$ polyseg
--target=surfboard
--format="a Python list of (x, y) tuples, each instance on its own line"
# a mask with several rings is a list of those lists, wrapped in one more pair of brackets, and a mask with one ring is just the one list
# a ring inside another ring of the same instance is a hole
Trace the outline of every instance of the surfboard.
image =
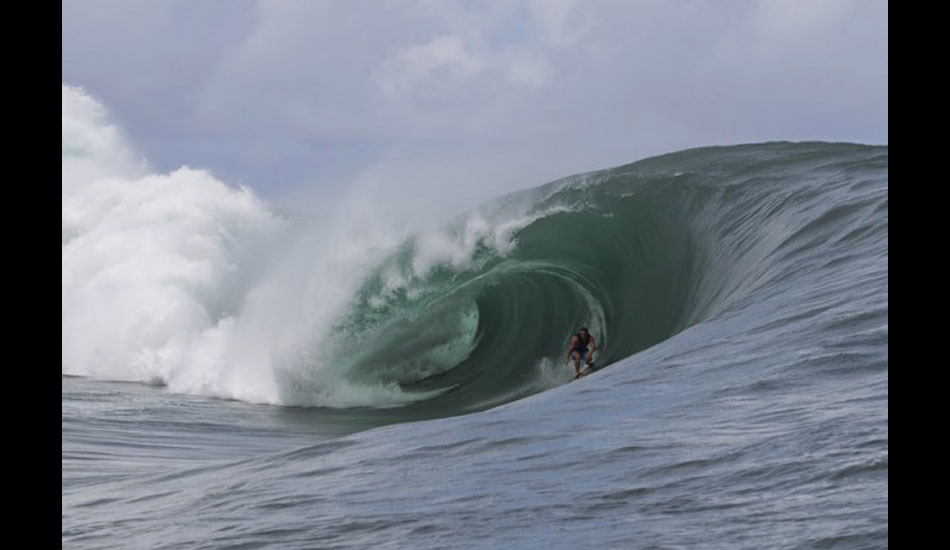
[(597, 371), (600, 368), (596, 366), (596, 363), (592, 363), (585, 366), (575, 377), (575, 379), (582, 377)]

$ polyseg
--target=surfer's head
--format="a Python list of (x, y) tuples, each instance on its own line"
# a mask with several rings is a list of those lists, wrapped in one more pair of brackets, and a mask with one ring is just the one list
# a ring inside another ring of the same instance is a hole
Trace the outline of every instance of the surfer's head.
[(589, 335), (589, 331), (588, 331), (587, 327), (581, 327), (579, 331), (582, 335), (586, 337), (587, 336)]

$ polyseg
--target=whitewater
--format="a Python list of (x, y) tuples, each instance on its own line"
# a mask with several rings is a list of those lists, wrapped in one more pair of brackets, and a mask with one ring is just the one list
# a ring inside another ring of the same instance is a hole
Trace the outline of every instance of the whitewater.
[[(884, 548), (888, 540), (888, 146), (815, 142), (777, 142), (691, 149), (563, 179), (493, 199), (434, 227), (393, 226), (358, 197), (349, 198), (338, 218), (275, 210), (247, 187), (228, 185), (204, 170), (186, 167), (159, 174), (132, 147), (103, 105), (79, 89), (64, 85), (62, 169), (62, 541), (68, 548), (577, 548)], [(582, 325), (597, 337), (599, 372), (576, 381), (563, 358), (571, 337)]]

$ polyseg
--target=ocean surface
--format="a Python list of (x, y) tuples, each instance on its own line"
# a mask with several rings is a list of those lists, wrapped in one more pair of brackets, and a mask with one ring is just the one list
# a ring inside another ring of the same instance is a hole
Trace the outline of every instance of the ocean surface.
[[(307, 217), (275, 213), (249, 190), (231, 188), (198, 169), (155, 175), (127, 154), (120, 136), (94, 101), (64, 86), (63, 215), (62, 538), (63, 548), (887, 548), (888, 540), (888, 147), (838, 143), (769, 143), (693, 149), (560, 180), (493, 200), (436, 229), (384, 236), (362, 225), (343, 240), (311, 239)], [(571, 336), (583, 324), (597, 337), (599, 371), (576, 381), (563, 358)]]

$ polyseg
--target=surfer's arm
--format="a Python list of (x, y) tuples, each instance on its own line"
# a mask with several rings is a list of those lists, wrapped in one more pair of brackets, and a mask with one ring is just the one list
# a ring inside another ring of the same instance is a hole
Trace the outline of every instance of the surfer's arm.
[(590, 338), (590, 349), (587, 355), (587, 363), (590, 364), (593, 360), (593, 356), (596, 349), (596, 340), (592, 335)]

